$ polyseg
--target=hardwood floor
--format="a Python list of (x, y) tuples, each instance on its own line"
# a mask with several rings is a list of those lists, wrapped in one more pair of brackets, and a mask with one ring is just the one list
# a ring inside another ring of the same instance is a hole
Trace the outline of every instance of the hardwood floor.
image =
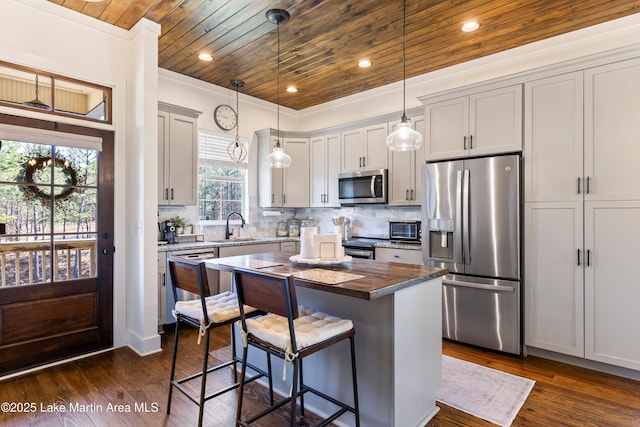
[[(197, 407), (178, 392), (174, 392), (170, 416), (166, 416), (166, 403), (173, 334), (169, 332), (162, 337), (163, 352), (142, 358), (126, 347), (99, 355), (68, 363), (0, 382), (0, 402), (10, 402), (13, 406), (8, 412), (3, 406), (0, 412), (0, 426), (137, 426), (174, 426), (197, 425)], [(640, 426), (640, 382), (634, 381), (535, 357), (522, 359), (447, 342), (442, 347), (445, 354), (535, 380), (535, 386), (514, 422), (513, 426)], [(233, 426), (237, 396), (235, 390), (208, 402), (205, 411), (205, 426)], [(489, 426), (493, 424), (440, 404), (441, 410), (427, 426)], [(181, 354), (186, 355), (179, 363), (179, 374), (195, 371), (199, 368), (200, 347), (196, 345), (196, 331), (186, 331), (189, 335), (181, 336)], [(252, 384), (245, 395), (247, 411), (252, 412), (265, 403), (268, 395), (262, 387)], [(215, 357), (228, 354), (228, 331), (220, 330), (212, 334), (211, 348)], [(216, 375), (215, 379), (207, 382), (213, 387), (232, 380), (230, 370)], [(271, 427), (282, 425), (285, 419), (280, 413), (259, 425)], [(314, 426), (314, 419), (309, 419), (307, 425)]]

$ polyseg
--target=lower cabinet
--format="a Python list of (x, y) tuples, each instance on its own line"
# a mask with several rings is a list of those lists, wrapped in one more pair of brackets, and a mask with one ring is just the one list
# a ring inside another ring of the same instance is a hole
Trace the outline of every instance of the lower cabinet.
[(158, 325), (162, 325), (167, 323), (167, 309), (166, 305), (167, 289), (167, 257), (165, 252), (158, 252), (157, 257), (157, 271), (158, 289)]
[(640, 202), (594, 202), (583, 203), (557, 202), (526, 204), (525, 216), (525, 344), (530, 346), (640, 371), (640, 311), (637, 307), (640, 295), (635, 263), (640, 257)]
[(419, 250), (395, 248), (375, 247), (375, 260), (377, 261), (396, 262), (410, 264), (422, 265), (422, 251)]

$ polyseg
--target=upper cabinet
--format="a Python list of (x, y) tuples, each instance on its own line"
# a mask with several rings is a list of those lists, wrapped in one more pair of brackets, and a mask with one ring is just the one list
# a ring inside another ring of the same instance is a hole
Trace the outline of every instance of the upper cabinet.
[(338, 175), (340, 172), (340, 134), (336, 134), (338, 133), (310, 138), (310, 207), (339, 207), (338, 192)]
[(158, 205), (196, 205), (198, 196), (197, 178), (198, 170), (198, 135), (197, 118), (201, 112), (160, 102), (158, 114)]
[[(425, 161), (425, 145), (423, 141), (423, 144), (419, 150), (413, 151), (388, 151), (389, 161), (388, 205), (404, 206), (420, 205), (421, 201), (422, 183), (421, 168)], [(425, 128), (425, 123), (424, 116), (418, 116), (411, 119), (413, 128), (424, 136)], [(390, 131), (395, 131), (395, 127), (401, 121), (389, 122)]]
[(522, 85), (514, 85), (508, 87), (475, 93), (465, 96), (435, 101), (425, 100), (425, 147), (427, 160), (434, 160), (522, 151)]
[(388, 164), (386, 138), (389, 132), (387, 123), (375, 125), (341, 132), (341, 142), (342, 172), (356, 172), (365, 170), (388, 169)]
[(288, 207), (292, 208), (309, 207), (309, 184), (310, 180), (309, 167), (309, 138), (304, 137), (298, 138), (280, 138), (282, 149), (293, 159), (290, 168), (273, 169), (268, 166), (265, 161), (267, 155), (271, 152), (277, 141), (276, 136), (271, 134), (268, 129), (258, 132), (258, 168), (259, 174), (258, 178), (259, 206), (265, 208), (275, 208)]

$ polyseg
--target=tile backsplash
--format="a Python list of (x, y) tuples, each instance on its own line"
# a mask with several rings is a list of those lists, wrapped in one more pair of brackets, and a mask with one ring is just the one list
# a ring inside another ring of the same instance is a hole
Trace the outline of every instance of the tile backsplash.
[[(286, 220), (290, 218), (311, 219), (318, 228), (321, 233), (334, 233), (333, 217), (343, 216), (349, 220), (346, 227), (348, 237), (359, 236), (367, 237), (388, 238), (388, 220), (419, 220), (421, 216), (420, 207), (399, 207), (384, 205), (363, 205), (351, 207), (329, 208), (308, 208), (284, 209), (278, 216), (264, 215), (265, 210), (258, 207), (257, 197), (250, 197), (250, 214), (245, 227), (255, 227), (256, 233), (255, 237), (271, 237), (276, 235), (277, 222)], [(224, 239), (225, 225), (199, 225), (197, 206), (186, 206), (184, 207), (158, 207), (158, 221), (161, 222), (178, 215), (186, 218), (194, 225), (194, 233), (204, 234), (206, 240)], [(237, 224), (232, 226), (237, 229)]]

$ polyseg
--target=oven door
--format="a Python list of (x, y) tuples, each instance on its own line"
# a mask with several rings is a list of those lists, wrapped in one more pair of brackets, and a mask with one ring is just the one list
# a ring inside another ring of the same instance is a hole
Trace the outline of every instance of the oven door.
[(348, 255), (354, 258), (367, 259), (374, 259), (374, 251), (369, 249), (355, 248), (344, 247), (345, 256), (346, 255)]

